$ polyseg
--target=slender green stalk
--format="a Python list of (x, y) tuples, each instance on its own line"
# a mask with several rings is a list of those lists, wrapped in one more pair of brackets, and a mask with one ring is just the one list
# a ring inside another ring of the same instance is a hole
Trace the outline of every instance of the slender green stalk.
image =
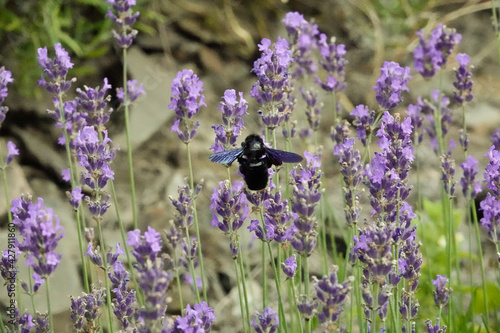
[[(207, 283), (206, 276), (204, 268), (204, 262), (202, 253), (202, 246), (200, 234), (196, 203), (196, 199), (194, 196), (195, 191), (194, 184), (194, 180), (192, 162), (191, 154), (190, 149), (190, 144), (187, 142), (186, 147), (188, 162), (189, 176), (190, 186), (192, 193), (192, 199), (193, 211), (194, 223), (196, 235), (198, 242), (198, 258), (199, 260), (201, 273), (203, 298), (205, 302), (208, 302), (207, 297)], [(196, 284), (195, 277), (193, 274), (193, 279), (195, 286)], [(197, 291), (197, 286), (195, 288)]]
[[(299, 328), (299, 333), (303, 333), (304, 331), (304, 329), (302, 323), (300, 319), (301, 318), (301, 314), (297, 306), (296, 305), (294, 306), (290, 308), (292, 308), (296, 310), (295, 312), (295, 316), (297, 319), (297, 324)], [(292, 302), (290, 302), (290, 305), (292, 306), (292, 303), (294, 304), (295, 300), (297, 299), (295, 291), (296, 289), (295, 282), (293, 278), (288, 280), (290, 280), (290, 286), (289, 290), (291, 290), (292, 298), (294, 302)], [(296, 325), (292, 324), (292, 327), (296, 327)]]
[(499, 61), (500, 63), (500, 36), (498, 10), (499, 6), (497, 5), (498, 1), (499, 0), (491, 0), (491, 6), (492, 10), (493, 22), (495, 34), (497, 41), (497, 49)]
[(244, 308), (246, 315), (247, 320), (246, 325), (249, 331), (250, 329), (250, 314), (249, 307), (248, 294), (246, 284), (245, 269), (244, 271), (243, 259), (242, 250), (239, 241), (238, 242), (238, 247), (240, 250), (237, 260), (239, 265), (240, 275), (239, 274), (240, 279), (241, 280), (236, 282), (241, 283), (243, 291), (243, 295), (245, 303), (245, 308)]
[(108, 273), (108, 267), (107, 258), (103, 236), (102, 232), (101, 223), (100, 221), (96, 221), (97, 223), (99, 235), (99, 239), (104, 270), (105, 272), (104, 277), (106, 293), (106, 307), (108, 316), (109, 332), (114, 332), (113, 315), (111, 299), (110, 287)]
[(0, 316), (0, 333), (6, 333), (6, 328), (3, 322), (3, 318), (4, 317)]
[[(309, 298), (310, 294), (310, 284), (309, 282), (310, 278), (309, 267), (307, 257), (303, 253), (300, 258), (301, 258), (302, 268), (302, 279), (303, 292), (306, 297)], [(310, 320), (306, 322), (306, 327), (305, 329), (307, 333), (311, 332), (311, 322)]]
[(233, 259), (234, 268), (236, 276), (236, 280), (238, 289), (238, 293), (239, 297), (238, 296), (239, 301), (241, 317), (247, 317), (243, 320), (242, 318), (243, 331), (246, 333), (249, 329), (249, 326), (248, 313), (246, 313), (244, 307), (243, 302), (243, 298), (242, 287), (240, 283), (240, 278), (239, 269), (237, 261), (237, 259), (235, 259), (234, 261)]
[(54, 331), (53, 317), (51, 309), (50, 293), (51, 294), (50, 290), (50, 286), (49, 277), (46, 277), (45, 281), (46, 291), (47, 295), (46, 296), (48, 313), (49, 323), (49, 327), (51, 332), (53, 333)]
[[(263, 293), (262, 298), (263, 304), (263, 308), (266, 308), (269, 301), (268, 298), (269, 292), (268, 294), (267, 275), (267, 269), (266, 250), (265, 245), (263, 240), (261, 243), (261, 254), (262, 276), (262, 291)], [(264, 216), (263, 215), (262, 208), (263, 210), (262, 204), (259, 208), (260, 218), (260, 220), (263, 230), (265, 230)], [(272, 262), (272, 256), (270, 259), (271, 259)]]
[[(196, 276), (194, 268), (194, 264), (192, 258), (189, 258), (189, 268), (193, 281), (193, 287), (195, 291), (195, 295), (198, 303), (202, 302), (201, 301), (199, 290), (197, 285)], [(191, 246), (191, 238), (189, 232), (189, 228), (186, 228), (186, 238), (188, 250), (188, 252), (190, 252)]]
[(280, 321), (279, 330), (280, 331), (284, 330), (285, 333), (288, 332), (288, 328), (286, 322), (286, 318), (284, 310), (282, 298), (281, 293), (281, 282), (279, 278), (279, 271), (277, 268), (272, 252), (272, 250), (270, 242), (266, 242), (270, 258), (271, 258), (270, 262), (271, 262), (274, 274), (274, 279), (278, 297), (278, 308)]
[[(129, 174), (131, 197), (132, 211), (133, 219), (133, 223), (134, 229), (138, 229), (137, 205), (136, 196), (134, 175), (133, 166), (133, 161), (131, 139), (130, 128), (129, 103), (128, 101), (124, 103), (125, 127), (126, 140), (127, 150), (127, 158), (129, 170)], [(124, 48), (122, 53), (123, 57), (123, 84), (124, 96), (128, 96), (127, 77), (127, 50), (128, 49)]]

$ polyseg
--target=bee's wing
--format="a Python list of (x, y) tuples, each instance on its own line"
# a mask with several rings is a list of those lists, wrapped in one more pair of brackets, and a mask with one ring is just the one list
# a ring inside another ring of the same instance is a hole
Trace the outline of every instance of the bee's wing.
[(300, 155), (290, 152), (283, 151), (270, 148), (266, 148), (266, 154), (267, 156), (270, 160), (272, 164), (277, 165), (281, 165), (283, 162), (288, 163), (297, 163), (302, 161), (304, 159)]
[(243, 148), (240, 148), (236, 149), (219, 152), (214, 154), (209, 157), (210, 161), (217, 163), (226, 164), (230, 164), (236, 160), (243, 152)]

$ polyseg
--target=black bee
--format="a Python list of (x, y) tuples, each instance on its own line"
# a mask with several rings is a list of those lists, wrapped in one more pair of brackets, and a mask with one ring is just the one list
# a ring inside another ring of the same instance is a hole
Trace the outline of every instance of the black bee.
[(291, 152), (287, 152), (266, 147), (262, 139), (258, 135), (250, 134), (242, 143), (242, 147), (237, 149), (229, 150), (213, 154), (209, 158), (212, 162), (231, 165), (230, 164), (236, 160), (240, 163), (239, 170), (243, 175), (248, 188), (252, 190), (260, 190), (266, 188), (268, 181), (268, 169), (273, 165), (279, 166), (283, 163), (299, 163), (303, 158), (299, 155)]

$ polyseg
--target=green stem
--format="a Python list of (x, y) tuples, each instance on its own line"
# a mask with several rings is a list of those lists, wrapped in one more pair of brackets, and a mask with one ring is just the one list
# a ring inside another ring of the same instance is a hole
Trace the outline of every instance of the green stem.
[[(127, 153), (127, 158), (129, 170), (129, 174), (131, 197), (132, 211), (133, 219), (133, 223), (134, 229), (138, 229), (137, 205), (136, 196), (134, 175), (132, 150), (130, 128), (130, 123), (129, 108), (130, 102), (126, 100), (124, 104), (125, 126), (126, 137)], [(125, 99), (127, 99), (128, 93), (127, 80), (127, 52), (125, 47), (122, 54), (123, 56), (123, 87)]]
[(101, 223), (100, 221), (97, 221), (98, 230), (99, 234), (99, 239), (103, 264), (103, 268), (105, 272), (104, 276), (106, 293), (106, 305), (108, 316), (109, 332), (114, 332), (113, 315), (111, 299), (110, 287), (109, 283), (108, 270), (107, 258), (106, 254), (105, 245), (102, 232)]
[[(243, 330), (245, 333), (248, 332), (249, 327), (248, 324), (249, 322), (248, 317), (245, 313), (243, 302), (242, 285), (241, 287), (240, 281), (239, 266), (238, 268), (237, 257), (234, 261), (233, 259), (234, 268), (236, 276), (236, 280), (238, 289), (238, 293), (239, 297), (238, 298), (240, 307), (240, 311), (242, 319)], [(244, 319), (242, 318), (247, 317)]]
[(188, 162), (189, 176), (190, 185), (192, 196), (192, 200), (194, 223), (196, 235), (198, 242), (198, 257), (200, 265), (201, 274), (202, 282), (202, 288), (203, 298), (205, 302), (208, 302), (207, 297), (207, 289), (206, 291), (207, 283), (206, 276), (204, 268), (204, 262), (202, 253), (202, 246), (200, 234), (196, 203), (196, 199), (194, 195), (195, 191), (194, 184), (194, 180), (192, 162), (189, 142), (186, 146)]
[(246, 325), (250, 331), (250, 314), (249, 307), (248, 294), (246, 284), (246, 280), (244, 267), (243, 262), (243, 258), (241, 246), (238, 239), (238, 247), (240, 250), (240, 252), (237, 259), (239, 264), (240, 274), (240, 278), (243, 290), (243, 295), (245, 303), (245, 310), (247, 321)]
[(283, 327), (285, 333), (288, 332), (286, 321), (286, 318), (284, 310), (283, 303), (281, 295), (281, 282), (279, 278), (279, 271), (277, 268), (272, 252), (272, 250), (270, 242), (266, 242), (270, 258), (271, 258), (270, 262), (271, 262), (274, 274), (274, 278), (278, 297), (278, 308), (280, 321), (279, 330), (280, 332)]
[[(47, 304), (48, 314), (50, 331), (53, 333), (54, 332), (54, 328), (53, 319), (51, 308), (50, 294), (50, 284), (48, 275), (45, 279), (46, 290), (47, 296), (46, 294)], [(35, 311), (34, 314), (36, 313)]]

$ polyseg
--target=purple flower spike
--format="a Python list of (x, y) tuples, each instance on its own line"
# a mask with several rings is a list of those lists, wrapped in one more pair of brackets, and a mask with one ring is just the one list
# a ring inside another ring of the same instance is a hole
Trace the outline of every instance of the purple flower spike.
[(113, 109), (106, 106), (112, 97), (106, 93), (111, 87), (107, 78), (104, 78), (103, 83), (103, 87), (89, 88), (91, 87), (84, 86), (84, 90), (79, 88), (76, 90), (79, 95), (74, 101), (83, 109), (83, 112), (86, 116), (86, 124), (89, 125), (96, 126), (96, 128), (102, 128), (109, 120)]
[(469, 55), (462, 53), (457, 55), (456, 59), (459, 64), (459, 68), (455, 70), (456, 80), (453, 84), (458, 91), (454, 92), (453, 96), (456, 101), (461, 104), (465, 102), (470, 102), (473, 98), (473, 94), (471, 93), (473, 85), (473, 81), (471, 80), (472, 74), (468, 68), (466, 67), (469, 63)]
[(288, 40), (291, 46), (292, 52), (292, 56), (296, 64), (295, 69), (292, 75), (293, 78), (299, 77), (305, 74), (311, 74), (317, 71), (318, 67), (311, 53), (318, 47), (317, 42), (319, 33), (317, 25), (310, 23), (304, 19), (303, 15), (297, 12), (288, 12), (282, 22), (283, 22), (288, 33)]
[(127, 233), (127, 245), (133, 247), (133, 254), (138, 262), (144, 265), (147, 259), (154, 261), (157, 257), (162, 248), (161, 243), (161, 238), (160, 233), (153, 228), (148, 225), (148, 230), (142, 235), (139, 229), (134, 230)]
[(214, 322), (216, 317), (212, 308), (202, 301), (200, 304), (194, 304), (193, 308), (188, 304), (183, 311), (183, 316), (176, 319), (174, 323), (173, 328), (169, 333), (200, 332), (210, 332), (212, 323)]
[(409, 104), (406, 113), (409, 118), (411, 119), (411, 123), (413, 124), (414, 128), (414, 135), (413, 140), (416, 144), (420, 144), (421, 143), (423, 139), (423, 135), (421, 131), (425, 117), (422, 113), (422, 108), (421, 106), (417, 104), (418, 105)]
[(419, 44), (413, 52), (414, 58), (414, 69), (424, 77), (430, 77), (434, 76), (435, 72), (444, 66), (455, 45), (459, 44), (461, 40), (461, 35), (457, 33), (455, 29), (448, 28), (440, 23), (432, 32), (428, 39), (424, 39), (422, 29), (416, 33), (419, 38)]
[(279, 325), (279, 321), (277, 313), (270, 307), (266, 307), (262, 313), (256, 312), (254, 317), (251, 321), (251, 325), (256, 333), (274, 333)]
[(491, 140), (494, 146), (494, 149), (499, 150), (500, 150), (500, 128), (496, 128), (491, 136)]
[(487, 188), (492, 191), (496, 198), (500, 198), (500, 151), (495, 149), (495, 146), (491, 146), (487, 154), (485, 154), (489, 159), (489, 163), (486, 168), (484, 175), (484, 183), (487, 184)]
[(450, 294), (453, 290), (445, 285), (447, 284), (445, 283), (449, 283), (449, 280), (446, 276), (442, 275), (437, 275), (435, 280), (432, 280), (432, 284), (433, 284), (437, 290), (433, 291), (434, 299), (436, 305), (441, 308), (447, 304), (449, 300)]
[(271, 130), (275, 128), (282, 122), (289, 119), (290, 114), (293, 109), (289, 102), (291, 87), (291, 83), (288, 68), (293, 60), (288, 43), (285, 39), (278, 37), (278, 41), (274, 44), (274, 48), (271, 47), (271, 41), (266, 38), (262, 39), (259, 49), (262, 53), (260, 58), (254, 62), (254, 67), (251, 71), (256, 74), (258, 81), (251, 87), (250, 96), (256, 99), (261, 108), (260, 113), (264, 124)]
[(483, 212), (483, 218), (481, 218), (481, 224), (484, 229), (486, 229), (490, 238), (494, 243), (498, 243), (500, 240), (500, 200), (489, 192), (488, 192), (486, 198), (480, 203), (480, 207)]
[(216, 135), (215, 143), (209, 148), (215, 153), (236, 148), (237, 140), (243, 128), (243, 117), (247, 112), (248, 102), (243, 97), (243, 93), (239, 91), (239, 102), (237, 99), (235, 90), (232, 89), (226, 90), (223, 97), (224, 101), (221, 101), (218, 108), (222, 113), (222, 117), (223, 125), (213, 125), (212, 127)]
[(319, 169), (321, 165), (320, 156), (315, 156), (306, 151), (304, 153), (307, 163), (306, 167), (298, 166), (293, 169), (290, 173), (290, 182), (292, 185), (293, 194), (291, 199), (292, 203), (292, 212), (296, 213), (298, 216), (293, 223), (297, 230), (293, 236), (291, 243), (294, 248), (299, 254), (308, 256), (316, 246), (317, 242), (317, 223), (314, 212), (315, 208), (321, 197), (321, 192), (319, 189), (321, 185), (320, 179), (322, 174), (321, 170)]
[(136, 4), (136, 0), (106, 0), (106, 2), (112, 5), (113, 10), (109, 8), (106, 16), (109, 18), (118, 26), (119, 30), (112, 30), (113, 35), (118, 44), (122, 48), (127, 48), (131, 45), (137, 34), (137, 30), (131, 28), (139, 16), (139, 12), (133, 12), (131, 8), (133, 6)]
[(385, 61), (381, 69), (381, 76), (376, 81), (377, 85), (373, 87), (376, 93), (376, 98), (377, 102), (382, 109), (394, 109), (402, 100), (402, 91), (409, 91), (407, 84), (408, 84), (408, 80), (412, 78), (409, 67), (401, 67), (397, 62), (389, 62)]
[(364, 105), (360, 104), (354, 108), (350, 115), (356, 118), (353, 123), (357, 130), (357, 137), (361, 142), (365, 147), (367, 143), (367, 138), (371, 135), (372, 127), (374, 123), (375, 119), (375, 111), (371, 110)]
[(112, 284), (112, 290), (116, 297), (112, 299), (113, 313), (121, 323), (124, 329), (128, 328), (130, 324), (129, 319), (132, 319), (137, 307), (137, 300), (135, 294), (135, 289), (128, 289), (129, 273), (125, 269), (123, 263), (116, 261), (113, 266), (113, 273), (109, 272), (108, 275)]
[(321, 109), (324, 105), (322, 103), (318, 103), (317, 97), (317, 93), (313, 90), (309, 90), (305, 91), (301, 86), (300, 91), (302, 96), (306, 102), (306, 109), (305, 113), (307, 117), (309, 128), (314, 132), (318, 131), (320, 125), (321, 113)]
[(441, 167), (442, 175), (441, 179), (443, 182), (445, 191), (450, 197), (454, 195), (455, 182), (454, 178), (455, 170), (455, 161), (451, 157), (451, 153), (446, 153), (441, 156)]
[(105, 296), (105, 288), (97, 289), (93, 288), (92, 293), (88, 294), (82, 293), (82, 295), (76, 299), (70, 296), (71, 302), (70, 311), (70, 317), (74, 327), (78, 331), (82, 330), (85, 327), (98, 327), (98, 320), (101, 314), (100, 307), (102, 306)]
[(331, 274), (313, 282), (320, 308), (317, 316), (322, 327), (328, 332), (329, 328), (339, 324), (337, 322), (343, 310), (343, 305), (352, 287), (352, 282), (354, 281), (354, 277), (349, 277), (344, 283), (339, 283), (337, 275), (338, 266), (333, 266), (331, 270)]
[(47, 49), (46, 47), (38, 49), (38, 60), (41, 68), (43, 68), (43, 72), (41, 78), (38, 82), (39, 85), (43, 85), (49, 92), (56, 94), (61, 94), (70, 89), (72, 82), (77, 79), (65, 80), (69, 69), (73, 67), (73, 64), (66, 50), (62, 47), (60, 43), (54, 45), (56, 55), (53, 60), (48, 57)]
[(326, 34), (321, 34), (318, 43), (321, 57), (320, 64), (327, 74), (326, 80), (322, 81), (318, 76), (315, 76), (316, 83), (320, 85), (322, 89), (328, 92), (339, 92), (345, 90), (346, 86), (345, 81), (345, 73), (344, 69), (348, 62), (344, 57), (346, 53), (345, 44), (337, 44), (335, 38), (332, 38), (328, 43)]
[(11, 72), (7, 70), (6, 71), (4, 66), (0, 67), (0, 125), (2, 124), (5, 119), (6, 114), (9, 110), (7, 106), (3, 106), (1, 105), (4, 101), (8, 94), (8, 90), (7, 85), (12, 82), (15, 81), (13, 80)]
[(271, 195), (263, 202), (264, 212), (264, 220), (266, 231), (266, 239), (272, 239), (279, 243), (290, 242), (297, 229), (294, 225), (290, 225), (291, 220), (296, 220), (297, 216), (294, 212), (289, 212), (287, 200), (281, 200), (281, 194), (277, 191), (275, 195)]
[(440, 322), (440, 318), (438, 318), (436, 319), (436, 323), (433, 327), (432, 323), (433, 322), (429, 319), (425, 321), (425, 323), (427, 326), (427, 333), (445, 333), (447, 329), (447, 326), (443, 325), (441, 327)]
[(119, 88), (116, 95), (119, 101), (123, 104), (125, 104), (133, 102), (141, 95), (145, 95), (146, 94), (144, 90), (143, 85), (142, 83), (138, 84), (137, 80), (128, 80), (127, 83), (127, 96), (125, 96), (125, 93), (123, 88)]
[(462, 188), (462, 192), (467, 199), (470, 193), (470, 198), (473, 199), (482, 191), (481, 187), (478, 181), (475, 181), (475, 178), (478, 172), (478, 162), (473, 156), (468, 156), (465, 162), (463, 162), (460, 166), (463, 170), (463, 176), (460, 181)]
[(203, 87), (203, 83), (193, 71), (185, 69), (179, 72), (172, 82), (171, 95), (171, 102), (167, 107), (174, 112), (179, 118), (174, 118), (174, 124), (171, 128), (171, 132), (176, 132), (181, 140), (185, 143), (189, 143), (196, 134), (196, 130), (199, 125), (199, 122), (194, 123), (191, 118), (199, 112), (201, 106), (206, 106), (205, 101), (205, 96), (201, 93), (204, 91)]
[(31, 197), (21, 197), (13, 200), (11, 210), (13, 217), (13, 223), (18, 227), (19, 235), (24, 238), (18, 249), (27, 254), (26, 265), (31, 266), (34, 272), (45, 279), (55, 271), (63, 255), (55, 252), (58, 243), (63, 236), (64, 238), (63, 228), (60, 224), (59, 219), (54, 213), (52, 209), (45, 207), (43, 199), (39, 198), (37, 203), (31, 203)]
[(7, 144), (7, 155), (5, 163), (7, 165), (11, 163), (13, 161), (14, 157), (19, 155), (19, 151), (14, 143), (10, 141), (8, 141)]

